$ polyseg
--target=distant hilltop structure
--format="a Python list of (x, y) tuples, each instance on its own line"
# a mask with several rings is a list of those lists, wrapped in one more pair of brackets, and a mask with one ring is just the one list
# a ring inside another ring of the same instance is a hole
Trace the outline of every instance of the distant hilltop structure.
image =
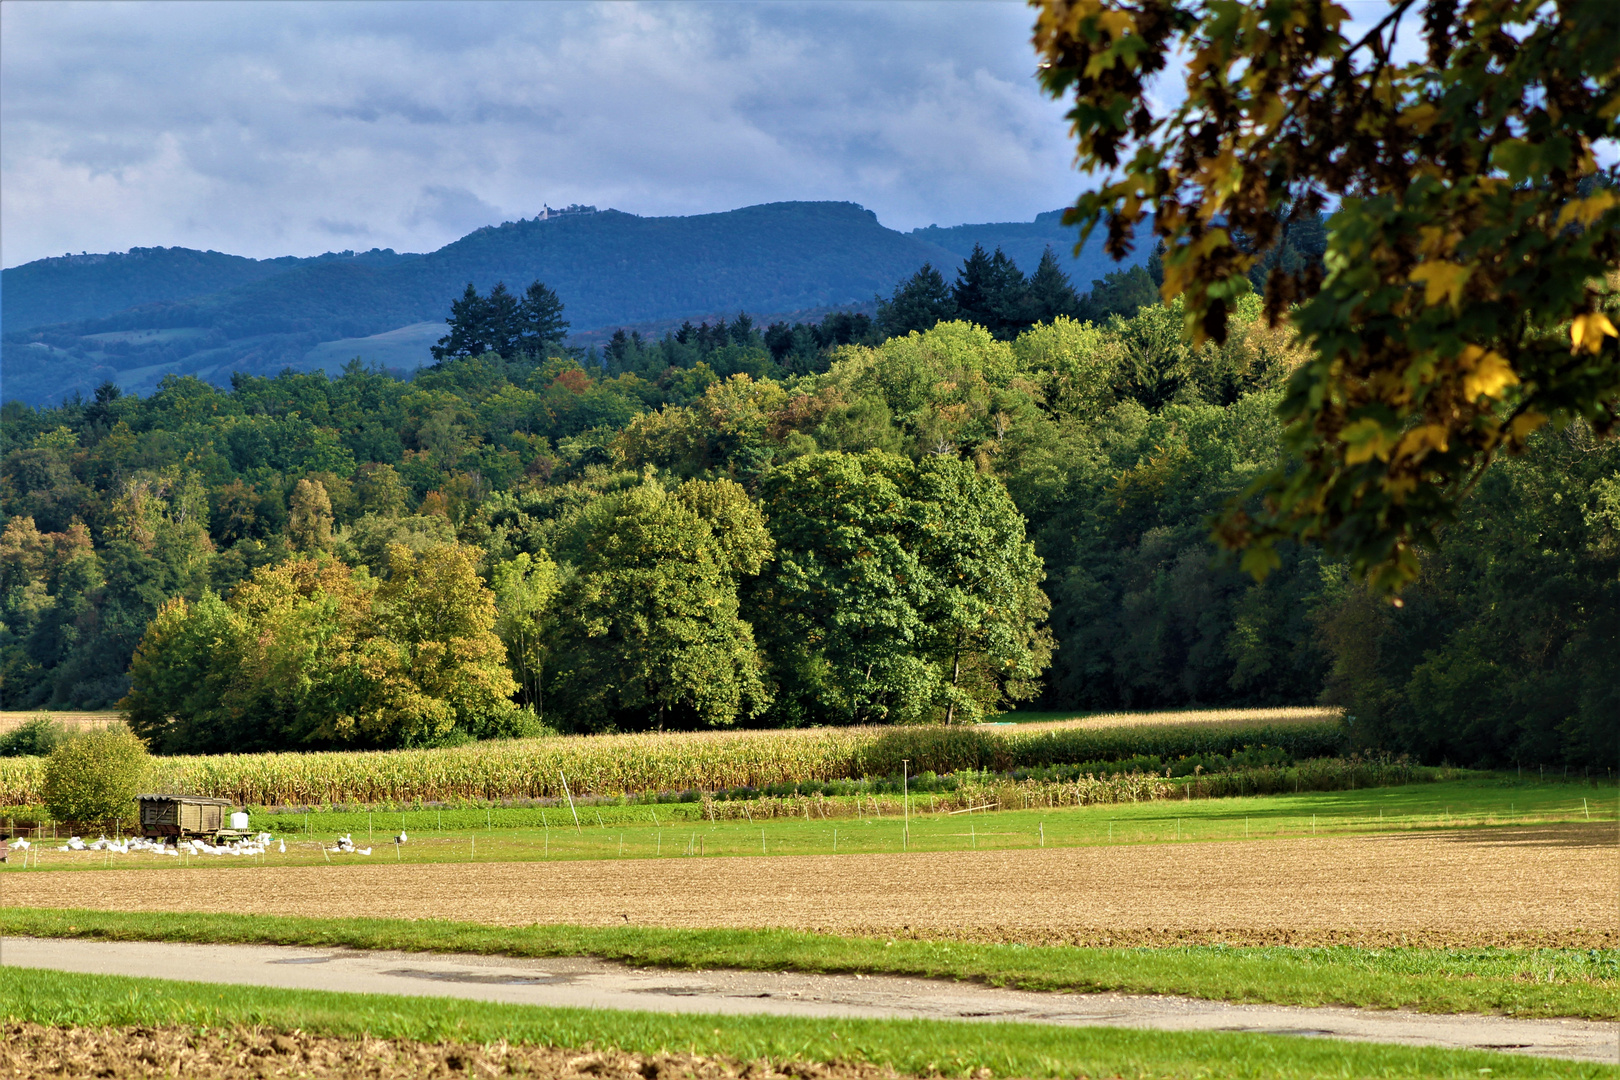
[(566, 216), (593, 214), (598, 212), (596, 207), (592, 205), (571, 204), (561, 209), (554, 209), (546, 205), (540, 213), (536, 216), (535, 221), (545, 221), (555, 218)]

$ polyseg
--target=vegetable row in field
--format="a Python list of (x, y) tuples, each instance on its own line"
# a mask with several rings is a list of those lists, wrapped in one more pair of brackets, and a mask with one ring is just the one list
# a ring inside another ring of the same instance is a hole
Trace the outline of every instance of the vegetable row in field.
[[(1152, 755), (1167, 759), (1194, 755), (1231, 754), (1247, 747), (1274, 746), (1295, 760), (1336, 755), (1344, 751), (1345, 733), (1338, 723), (1319, 721), (1287, 724), (1181, 725), (1096, 730), (1064, 729), (1026, 733), (986, 727), (820, 728), (806, 730), (644, 734), (517, 740), (441, 749), (167, 757), (155, 759), (147, 783), (155, 789), (228, 798), (241, 805), (440, 801), (563, 797), (564, 776), (573, 794), (616, 795), (647, 791), (716, 790), (873, 776), (984, 770), (1002, 771)], [(0, 805), (26, 805), (41, 802), (42, 758), (0, 758)]]

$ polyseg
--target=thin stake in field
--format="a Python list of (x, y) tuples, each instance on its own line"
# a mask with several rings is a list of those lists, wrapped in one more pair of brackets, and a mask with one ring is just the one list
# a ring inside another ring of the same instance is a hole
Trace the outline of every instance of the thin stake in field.
[(580, 825), (578, 815), (573, 802), (570, 789), (562, 770), (559, 770), (559, 776), (562, 780), (568, 802), (576, 824), (576, 831), (582, 835), (582, 829)]
[(909, 848), (909, 759), (903, 759), (903, 802), (904, 822), (902, 838), (903, 851)]

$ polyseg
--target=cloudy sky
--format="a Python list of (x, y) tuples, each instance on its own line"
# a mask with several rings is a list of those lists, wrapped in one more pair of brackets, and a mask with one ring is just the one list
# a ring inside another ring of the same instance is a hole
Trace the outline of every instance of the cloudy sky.
[(1069, 202), (1079, 188), (1058, 104), (1042, 99), (1034, 83), (1029, 9), (1020, 3), (492, 3), (56, 3), (7, 0), (0, 8), (0, 261), (8, 267), (48, 255), (176, 244), (260, 257), (376, 247), (429, 251), (478, 227), (578, 201), (648, 215), (702, 213), (780, 199), (859, 201), (892, 228), (1029, 218)]

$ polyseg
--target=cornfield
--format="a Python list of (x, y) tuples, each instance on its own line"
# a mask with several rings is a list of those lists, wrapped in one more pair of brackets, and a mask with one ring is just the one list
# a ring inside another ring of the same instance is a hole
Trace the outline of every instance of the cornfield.
[[(651, 791), (701, 791), (866, 777), (971, 770), (1007, 771), (1016, 768), (1122, 760), (1141, 753), (1172, 757), (1233, 751), (1252, 745), (1282, 746), (1299, 759), (1342, 753), (1343, 733), (1337, 724), (1315, 722), (1277, 725), (1135, 727), (1106, 730), (1061, 729), (1023, 733), (1014, 728), (825, 728), (804, 730), (643, 734), (518, 740), (438, 749), (164, 757), (155, 759), (146, 782), (151, 790), (226, 798), (239, 805), (399, 804), (564, 797), (564, 778), (573, 795), (614, 796)], [(0, 758), (0, 806), (38, 805), (42, 800), (43, 760), (38, 758)]]
[[(997, 777), (964, 783), (949, 793), (911, 795), (908, 803), (912, 812), (961, 812), (975, 810), (1008, 810), (1141, 802), (1178, 797), (1183, 787), (1157, 776), (1132, 773), (1106, 777), (1087, 776), (1067, 782), (1014, 781)], [(702, 815), (711, 820), (790, 818), (826, 819), (871, 814), (900, 817), (907, 805), (900, 793), (861, 796), (855, 800), (796, 795), (740, 801), (703, 800)]]

